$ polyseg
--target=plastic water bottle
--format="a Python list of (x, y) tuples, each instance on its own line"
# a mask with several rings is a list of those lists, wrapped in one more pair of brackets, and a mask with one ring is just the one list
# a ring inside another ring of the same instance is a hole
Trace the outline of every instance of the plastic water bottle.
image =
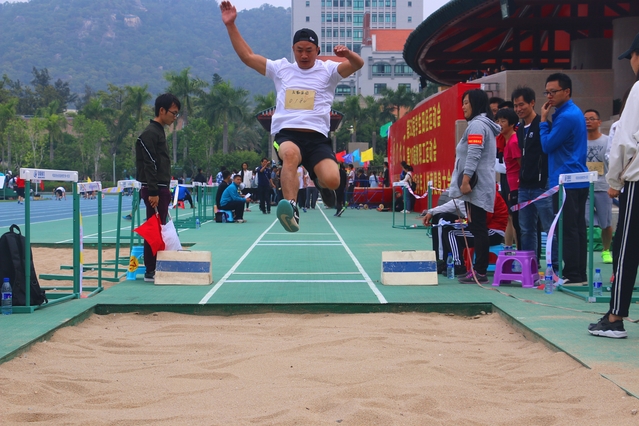
[(603, 296), (602, 287), (602, 280), (601, 273), (600, 269), (595, 269), (595, 273), (593, 281), (593, 296), (598, 297), (599, 297)]
[(1, 290), (1, 311), (3, 315), (9, 315), (13, 313), (12, 306), (12, 289), (8, 278), (4, 278), (4, 281)]
[(222, 223), (226, 223), (227, 222), (227, 218), (226, 213), (222, 213)]
[(547, 268), (545, 273), (544, 284), (544, 292), (547, 294), (552, 294), (554, 289), (552, 264), (547, 264)]
[(451, 253), (449, 253), (447, 259), (447, 278), (449, 279), (453, 279), (455, 278), (454, 271), (454, 265), (453, 258)]
[(196, 224), (196, 229), (199, 229), (200, 227), (200, 221), (199, 216), (197, 219), (196, 217), (195, 226)]

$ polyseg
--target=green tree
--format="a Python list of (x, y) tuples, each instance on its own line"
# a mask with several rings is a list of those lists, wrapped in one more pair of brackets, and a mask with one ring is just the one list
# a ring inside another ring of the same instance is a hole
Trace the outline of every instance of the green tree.
[(0, 147), (2, 147), (2, 153), (6, 148), (6, 157), (4, 157), (6, 162), (7, 168), (10, 168), (12, 163), (12, 149), (11, 138), (7, 131), (10, 122), (16, 119), (16, 106), (18, 101), (16, 98), (12, 98), (3, 103), (0, 104)]
[(405, 86), (399, 86), (397, 90), (386, 88), (382, 93), (383, 96), (380, 100), (383, 106), (390, 107), (395, 117), (395, 121), (400, 118), (401, 110), (402, 108), (411, 109), (415, 106), (415, 97), (413, 92)]
[(124, 105), (125, 109), (134, 117), (136, 122), (141, 121), (144, 106), (151, 100), (152, 96), (148, 91), (148, 83), (143, 86), (125, 86), (126, 94)]
[(74, 128), (78, 135), (79, 144), (81, 156), (83, 157), (83, 164), (93, 164), (93, 171), (83, 170), (88, 175), (92, 175), (96, 181), (100, 179), (99, 161), (105, 156), (105, 143), (108, 139), (109, 133), (106, 126), (103, 122), (96, 120), (88, 119), (84, 116), (80, 114), (74, 119)]
[(209, 93), (204, 95), (201, 100), (202, 112), (203, 115), (211, 125), (222, 125), (222, 135), (223, 145), (222, 150), (223, 154), (229, 154), (229, 124), (242, 122), (248, 113), (248, 92), (243, 88), (234, 89), (229, 82), (220, 82), (211, 87)]
[(53, 100), (45, 107), (41, 108), (37, 111), (37, 115), (45, 120), (45, 126), (48, 133), (49, 145), (49, 161), (52, 166), (54, 159), (54, 144), (62, 138), (62, 132), (67, 126), (67, 121), (63, 114), (56, 113), (59, 109), (59, 100)]
[[(197, 78), (191, 78), (189, 75), (190, 67), (184, 69), (178, 73), (174, 72), (169, 72), (165, 74), (165, 78), (170, 84), (167, 90), (178, 98), (181, 103), (181, 114), (182, 128), (186, 127), (188, 123), (188, 115), (193, 112), (194, 97), (200, 96), (203, 92), (203, 88), (207, 86), (206, 82)], [(173, 128), (173, 164), (177, 163), (177, 128), (178, 120), (175, 120)], [(184, 148), (184, 158), (187, 154), (187, 145)]]
[(35, 168), (40, 167), (44, 158), (44, 154), (47, 140), (46, 134), (47, 126), (46, 119), (34, 117), (29, 119), (26, 126), (25, 132), (31, 151), (25, 159), (23, 164), (31, 165)]

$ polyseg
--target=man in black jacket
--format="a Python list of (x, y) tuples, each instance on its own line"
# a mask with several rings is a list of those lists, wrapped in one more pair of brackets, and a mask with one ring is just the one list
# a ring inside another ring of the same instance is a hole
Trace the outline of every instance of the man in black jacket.
[[(518, 142), (522, 153), (521, 162), (518, 198), (518, 203), (534, 200), (548, 189), (548, 157), (542, 150), (539, 130), (540, 116), (534, 111), (535, 101), (535, 93), (530, 87), (518, 87), (511, 93), (515, 111), (521, 120), (517, 133)], [(538, 245), (538, 232), (548, 232), (554, 218), (554, 212), (552, 204), (552, 197), (546, 197), (519, 210), (519, 224), (521, 231), (521, 240), (518, 249), (538, 252), (539, 258)], [(557, 239), (553, 238), (553, 265), (557, 268)], [(542, 229), (538, 231), (538, 221), (541, 222)]]
[[(136, 164), (137, 174), (136, 179), (143, 185), (139, 195), (146, 205), (147, 213), (147, 219), (153, 216), (157, 211), (160, 216), (161, 223), (165, 224), (171, 199), (171, 192), (169, 187), (171, 178), (171, 170), (170, 157), (164, 127), (170, 125), (178, 118), (181, 105), (180, 101), (173, 94), (167, 93), (159, 96), (155, 101), (155, 118), (151, 120), (149, 124), (136, 141)], [(150, 282), (154, 282), (156, 259), (149, 244), (145, 240), (144, 247), (144, 261), (146, 269), (144, 280)]]

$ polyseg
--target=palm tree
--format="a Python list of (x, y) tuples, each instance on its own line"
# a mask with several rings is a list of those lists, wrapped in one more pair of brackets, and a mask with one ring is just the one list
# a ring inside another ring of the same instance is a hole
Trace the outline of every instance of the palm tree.
[[(206, 82), (198, 78), (192, 78), (189, 76), (190, 66), (177, 73), (175, 72), (169, 72), (165, 74), (165, 78), (170, 84), (167, 91), (179, 98), (182, 105), (181, 111), (182, 125), (183, 129), (188, 123), (188, 114), (192, 112), (194, 101), (193, 96), (201, 96), (203, 88), (207, 86)], [(177, 119), (173, 126), (173, 164), (177, 163)], [(185, 157), (186, 155), (186, 146), (185, 148)]]
[(7, 168), (11, 168), (12, 161), (11, 139), (6, 131), (10, 121), (14, 119), (16, 114), (16, 106), (19, 101), (15, 98), (11, 98), (8, 102), (0, 104), (0, 144), (4, 140), (6, 135), (7, 163)]
[(248, 91), (242, 88), (234, 89), (229, 82), (220, 82), (212, 87), (208, 94), (204, 95), (201, 100), (203, 117), (206, 118), (210, 125), (222, 125), (223, 129), (223, 154), (228, 154), (229, 150), (228, 142), (229, 126), (229, 122), (241, 122), (248, 113), (247, 99)]
[(349, 96), (344, 100), (342, 108), (340, 111), (344, 114), (350, 124), (352, 128), (351, 135), (351, 142), (357, 142), (357, 130), (359, 122), (364, 119), (364, 112), (361, 107), (361, 103), (362, 99), (361, 95), (356, 95), (354, 96)]
[(67, 128), (67, 122), (65, 117), (57, 112), (59, 108), (59, 100), (55, 100), (50, 102), (47, 107), (44, 107), (38, 110), (37, 115), (45, 120), (45, 127), (48, 133), (49, 139), (49, 160), (52, 165), (54, 158), (54, 142), (60, 140), (62, 136), (62, 130)]
[(383, 96), (380, 100), (382, 104), (391, 107), (391, 110), (395, 112), (395, 118), (396, 120), (400, 118), (401, 108), (404, 107), (408, 108), (409, 110), (413, 108), (415, 104), (414, 102), (415, 95), (406, 86), (399, 86), (395, 92), (393, 89), (387, 88), (382, 92)]
[(138, 122), (142, 119), (142, 114), (143, 108), (151, 99), (152, 95), (148, 91), (148, 84), (141, 86), (125, 86), (126, 92), (126, 97), (124, 101), (124, 108), (135, 117), (135, 121)]

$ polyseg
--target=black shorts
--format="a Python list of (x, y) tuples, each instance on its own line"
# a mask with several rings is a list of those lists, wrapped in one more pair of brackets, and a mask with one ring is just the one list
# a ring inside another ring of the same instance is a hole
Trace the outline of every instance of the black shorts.
[(24, 198), (25, 194), (25, 188), (16, 188), (15, 190), (17, 195)]
[(331, 139), (318, 132), (307, 132), (287, 130), (282, 130), (275, 135), (275, 141), (279, 144), (290, 141), (296, 144), (300, 150), (302, 158), (301, 164), (309, 173), (311, 179), (315, 179), (314, 167), (321, 161), (325, 159), (331, 159), (337, 163), (335, 155), (332, 148)]

